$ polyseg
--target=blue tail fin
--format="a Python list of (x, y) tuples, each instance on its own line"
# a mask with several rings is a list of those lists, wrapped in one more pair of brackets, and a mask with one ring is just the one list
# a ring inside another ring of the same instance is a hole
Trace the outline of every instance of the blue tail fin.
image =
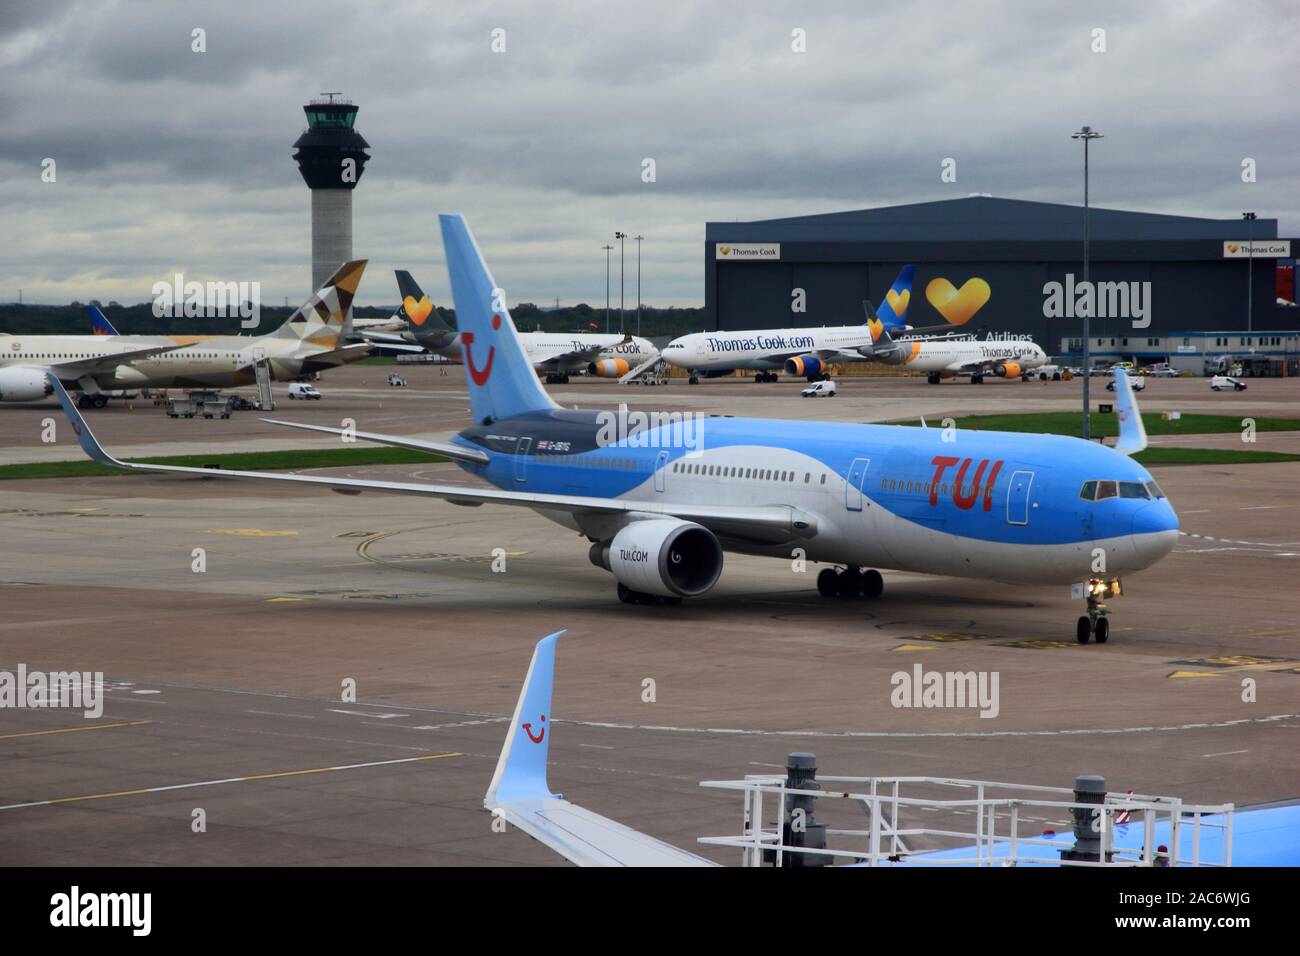
[(88, 305), (87, 310), (89, 315), (92, 333), (97, 336), (115, 336), (119, 334), (99, 308), (94, 305)]
[(912, 285), (917, 266), (910, 264), (903, 267), (895, 281), (877, 307), (877, 317), (886, 331), (895, 332), (902, 331), (905, 327), (905, 321), (910, 301)]
[(527, 412), (558, 408), (543, 388), (517, 337), (517, 332), (506, 305), (506, 293), (493, 279), (464, 218), (458, 214), (440, 214), (440, 220), (473, 416), (478, 423), (494, 421)]
[(554, 671), (556, 642), (565, 633), (562, 629), (538, 642), (511, 721), (493, 778), (485, 797), (485, 806), (491, 809), (505, 801), (549, 798), (555, 796), (549, 791), (547, 776)]

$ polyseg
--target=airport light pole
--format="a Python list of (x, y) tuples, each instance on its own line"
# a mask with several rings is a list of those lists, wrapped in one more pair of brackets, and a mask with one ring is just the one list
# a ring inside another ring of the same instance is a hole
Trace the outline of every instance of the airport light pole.
[(1248, 265), (1247, 312), (1247, 334), (1251, 333), (1253, 329), (1253, 248), (1254, 221), (1258, 218), (1255, 212), (1243, 212), (1242, 217), (1247, 223), (1248, 239), (1247, 243)]
[(605, 332), (609, 333), (610, 317), (610, 254), (613, 248), (611, 244), (607, 244), (602, 247), (606, 252), (607, 260), (606, 303), (606, 315)]
[(620, 256), (620, 334), (625, 334), (625, 296), (624, 291), (625, 287), (624, 278), (624, 241), (627, 237), (627, 234), (621, 231), (616, 231), (615, 238), (619, 240)]
[[(1090, 274), (1089, 199), (1089, 140), (1102, 138), (1102, 134), (1085, 125), (1077, 132), (1071, 134), (1072, 139), (1082, 139), (1084, 146), (1084, 203), (1083, 226), (1083, 282), (1088, 288)], [(1086, 440), (1090, 440), (1090, 386), (1091, 370), (1090, 347), (1090, 317), (1092, 309), (1088, 308), (1083, 317), (1083, 404), (1082, 437)], [(1095, 294), (1091, 300), (1095, 305)]]
[(633, 237), (637, 244), (637, 335), (641, 336), (641, 243), (645, 237), (639, 234)]

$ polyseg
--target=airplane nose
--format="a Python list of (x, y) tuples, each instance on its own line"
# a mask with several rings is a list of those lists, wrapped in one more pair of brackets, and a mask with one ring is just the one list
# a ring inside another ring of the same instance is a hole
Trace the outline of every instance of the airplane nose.
[(1132, 523), (1132, 537), (1135, 550), (1146, 566), (1156, 563), (1170, 553), (1176, 545), (1179, 537), (1177, 517), (1172, 508), (1164, 501), (1157, 501), (1146, 505), (1135, 512)]

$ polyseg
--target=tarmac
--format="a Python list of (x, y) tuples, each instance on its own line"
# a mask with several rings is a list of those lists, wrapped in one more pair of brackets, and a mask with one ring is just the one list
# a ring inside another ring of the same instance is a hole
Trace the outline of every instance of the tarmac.
[[(697, 847), (696, 837), (740, 832), (739, 797), (699, 788), (699, 781), (781, 771), (788, 751), (814, 751), (823, 773), (965, 777), (1069, 787), (1078, 773), (1104, 773), (1111, 789), (1245, 805), (1300, 797), (1300, 527), (1293, 495), (1300, 464), (1162, 467), (1153, 471), (1180, 515), (1184, 537), (1167, 560), (1125, 582), (1108, 645), (1076, 645), (1069, 588), (1024, 588), (887, 571), (880, 601), (821, 599), (813, 583), (818, 566), (731, 555), (714, 592), (674, 608), (619, 604), (612, 577), (589, 564), (584, 540), (528, 512), (172, 475), (0, 482), (0, 668), (103, 671), (107, 689), (102, 717), (64, 709), (0, 709), (0, 862), (9, 865), (562, 865), (564, 861), (517, 831), (496, 832), (482, 802), (535, 640), (564, 627), (557, 667), (550, 787), (581, 805), (723, 863), (738, 863), (737, 851)], [(800, 401), (796, 385), (725, 381), (647, 389), (584, 381), (550, 389), (565, 404), (678, 408), (700, 412), (869, 421), (1076, 407), (1079, 383), (948, 383), (846, 378), (836, 400)], [(459, 370), (408, 369), (409, 389), (385, 388), (386, 367), (350, 367), (325, 378), (322, 403), (282, 402), (274, 417), (406, 434), (447, 435), (469, 421)], [(238, 412), (232, 421), (171, 421), (148, 401), (87, 413), (98, 436), (116, 454), (149, 454), (322, 445)], [(1251, 380), (1248, 392), (1213, 394), (1204, 379), (1154, 380), (1139, 398), (1144, 410), (1222, 411), (1256, 417), (1295, 415), (1300, 386), (1291, 380)], [(972, 709), (894, 708), (892, 676), (920, 664), (927, 670), (997, 672), (1001, 686), (996, 717)], [(65, 428), (54, 445), (39, 442), (42, 418), (62, 416), (48, 404), (0, 407), (0, 463), (80, 455)], [(350, 469), (350, 474), (469, 482), (453, 464)], [(1296, 433), (1259, 433), (1251, 449), (1300, 451)], [(865, 825), (861, 809), (842, 805), (823, 811), (833, 825)], [(1066, 820), (1045, 817), (1027, 824), (1065, 830)]]

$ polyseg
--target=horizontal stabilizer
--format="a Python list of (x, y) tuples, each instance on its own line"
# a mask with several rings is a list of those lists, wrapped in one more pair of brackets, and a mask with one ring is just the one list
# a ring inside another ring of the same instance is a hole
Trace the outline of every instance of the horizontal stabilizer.
[(286, 427), (339, 435), (348, 435), (364, 441), (436, 454), (459, 460), (485, 464), (489, 461), (489, 457), (485, 452), (450, 443), (425, 440), (361, 431), (267, 419), (261, 419), (265, 422)]

